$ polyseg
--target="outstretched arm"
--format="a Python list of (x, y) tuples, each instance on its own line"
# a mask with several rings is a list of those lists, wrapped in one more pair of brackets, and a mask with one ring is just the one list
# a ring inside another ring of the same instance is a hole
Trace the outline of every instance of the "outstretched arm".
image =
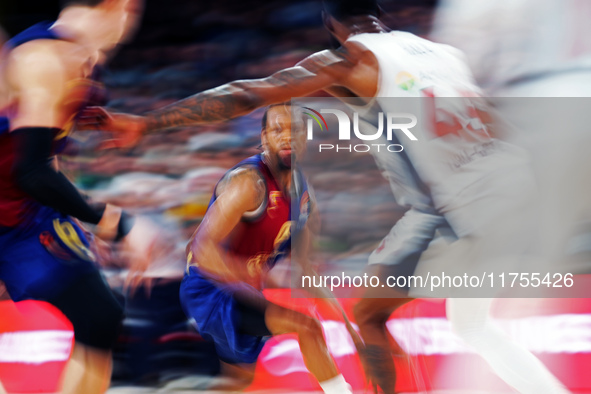
[(342, 53), (334, 51), (322, 51), (305, 59), (296, 66), (279, 71), (267, 78), (251, 80), (239, 80), (189, 97), (164, 108), (146, 114), (146, 131), (162, 129), (171, 127), (221, 121), (244, 115), (260, 107), (288, 100), (294, 97), (305, 96), (335, 83), (352, 66)]
[(343, 51), (332, 51), (326, 50), (310, 56), (293, 67), (281, 70), (266, 78), (250, 80), (239, 80), (199, 93), (157, 110), (149, 112), (142, 116), (134, 116), (125, 114), (109, 113), (101, 109), (87, 109), (85, 119), (79, 123), (80, 127), (87, 129), (99, 128), (120, 134), (121, 143), (113, 143), (112, 146), (131, 146), (143, 133), (181, 126), (186, 126), (223, 121), (244, 115), (260, 107), (289, 100), (293, 97), (305, 96), (337, 83), (349, 73), (354, 65)]

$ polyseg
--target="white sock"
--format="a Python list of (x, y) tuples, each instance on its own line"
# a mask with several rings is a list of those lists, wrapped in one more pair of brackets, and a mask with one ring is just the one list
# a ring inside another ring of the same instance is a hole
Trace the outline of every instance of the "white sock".
[(342, 374), (340, 374), (335, 377), (324, 381), (319, 383), (322, 389), (325, 394), (352, 394), (352, 389), (350, 385), (346, 382)]

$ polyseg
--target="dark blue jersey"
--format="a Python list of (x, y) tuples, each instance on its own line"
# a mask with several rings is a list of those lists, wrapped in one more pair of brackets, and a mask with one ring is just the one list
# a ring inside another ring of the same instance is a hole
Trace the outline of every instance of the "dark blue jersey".
[[(292, 172), (293, 176), (291, 195), (286, 196), (277, 183), (263, 159), (261, 153), (242, 161), (232, 168), (227, 174), (238, 168), (253, 168), (258, 171), (265, 184), (265, 199), (253, 217), (245, 218), (237, 225), (228, 238), (226, 248), (233, 253), (248, 257), (253, 266), (248, 270), (259, 271), (264, 264), (269, 269), (281, 258), (290, 252), (292, 236), (305, 227), (311, 206), (307, 183), (302, 173), (297, 169)], [(216, 201), (215, 190), (209, 205)]]

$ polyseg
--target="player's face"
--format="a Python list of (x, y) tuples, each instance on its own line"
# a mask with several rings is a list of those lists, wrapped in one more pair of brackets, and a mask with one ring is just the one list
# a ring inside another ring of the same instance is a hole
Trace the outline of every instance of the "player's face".
[(292, 106), (276, 106), (269, 109), (267, 115), (267, 125), (262, 134), (262, 141), (265, 152), (271, 158), (272, 162), (276, 163), (280, 169), (287, 169), (291, 168), (292, 162), (292, 158), (295, 160), (300, 159), (305, 150), (306, 135), (303, 118), (296, 113), (292, 116)]

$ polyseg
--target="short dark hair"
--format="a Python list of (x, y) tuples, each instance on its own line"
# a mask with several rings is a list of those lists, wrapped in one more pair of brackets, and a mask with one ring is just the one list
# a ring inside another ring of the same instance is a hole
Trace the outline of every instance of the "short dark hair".
[(106, 0), (60, 0), (60, 5), (61, 9), (63, 9), (70, 6), (83, 6), (94, 7), (99, 5), (105, 1)]
[(379, 17), (381, 12), (377, 0), (323, 0), (323, 8), (324, 12), (333, 17), (340, 22), (352, 17), (371, 15), (369, 16)]
[(291, 102), (282, 102), (280, 103), (272, 104), (267, 107), (261, 121), (261, 130), (265, 130), (267, 125), (268, 113), (271, 108), (279, 106), (291, 106)]

